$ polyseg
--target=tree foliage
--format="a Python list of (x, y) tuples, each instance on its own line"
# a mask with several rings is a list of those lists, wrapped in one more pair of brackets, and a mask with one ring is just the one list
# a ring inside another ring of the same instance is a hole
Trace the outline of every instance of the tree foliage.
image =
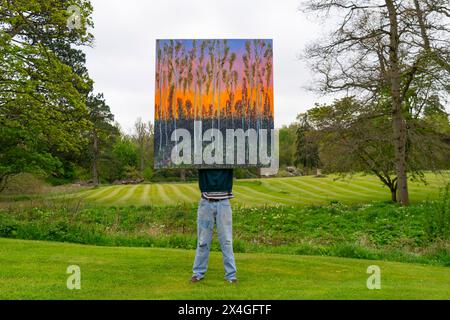
[[(61, 161), (58, 156), (62, 154), (79, 153), (86, 140), (83, 134), (90, 126), (87, 116), (85, 95), (92, 83), (83, 67), (84, 62), (75, 55), (74, 45), (88, 45), (93, 38), (86, 29), (93, 24), (89, 17), (92, 9), (88, 1), (80, 0), (72, 1), (42, 0), (1, 0), (0, 12), (0, 91), (0, 189), (10, 175), (26, 171), (58, 172), (61, 168)], [(81, 7), (83, 27), (79, 29), (68, 30), (67, 23), (68, 13), (66, 9), (71, 3)]]
[[(374, 174), (389, 188), (393, 202), (397, 200), (398, 179), (396, 175), (393, 137), (393, 133), (390, 129), (391, 119), (388, 113), (384, 112), (388, 107), (382, 104), (365, 106), (353, 97), (347, 97), (336, 101), (332, 104), (317, 106), (309, 110), (307, 114), (310, 125), (314, 130), (310, 132), (320, 144), (320, 158), (326, 171), (347, 174), (359, 172)], [(410, 178), (423, 179), (423, 170), (429, 170), (437, 171), (449, 168), (450, 146), (447, 141), (450, 125), (448, 119), (438, 125), (431, 125), (429, 115), (407, 119), (407, 144), (406, 151), (408, 170)], [(442, 111), (439, 107), (436, 111), (426, 111), (432, 113), (436, 112), (444, 120)], [(432, 105), (425, 109), (436, 109)], [(446, 125), (447, 129), (442, 130)]]
[(296, 142), (295, 140), (296, 151), (295, 164), (303, 167), (306, 172), (313, 169), (319, 169), (320, 165), (321, 165), (319, 153), (319, 145), (314, 135), (314, 131), (308, 120), (308, 114), (300, 114), (297, 119), (299, 120), (299, 124), (296, 131)]

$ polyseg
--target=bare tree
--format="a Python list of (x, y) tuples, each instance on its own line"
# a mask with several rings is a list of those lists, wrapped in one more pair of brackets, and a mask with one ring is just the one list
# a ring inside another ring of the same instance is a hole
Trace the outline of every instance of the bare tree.
[(228, 61), (228, 69), (224, 70), (223, 76), (223, 80), (226, 88), (228, 97), (228, 101), (227, 116), (231, 116), (233, 127), (234, 125), (234, 118), (233, 109), (234, 99), (236, 88), (238, 78), (238, 74), (236, 70), (233, 70), (235, 59), (236, 61), (236, 55), (234, 52), (230, 54)]
[(409, 203), (407, 181), (408, 164), (407, 149), (407, 119), (412, 116), (412, 111), (420, 107), (420, 103), (432, 96), (436, 96), (446, 100), (449, 90), (449, 79), (450, 37), (448, 0), (423, 0), (423, 9), (417, 0), (312, 0), (305, 3), (305, 11), (310, 12), (324, 13), (326, 17), (332, 16), (340, 22), (324, 41), (318, 41), (307, 48), (305, 57), (310, 63), (313, 71), (318, 75), (319, 90), (327, 93), (342, 92), (348, 95), (355, 95), (369, 103), (388, 101), (393, 135), (395, 170), (398, 187), (398, 198), (400, 203), (405, 204)]
[(135, 139), (138, 145), (139, 159), (140, 164), (139, 165), (139, 170), (141, 174), (143, 173), (145, 166), (145, 159), (146, 145), (148, 133), (148, 128), (146, 123), (142, 122), (142, 118), (138, 118), (135, 123)]
[(264, 67), (265, 69), (265, 81), (266, 85), (265, 87), (267, 91), (266, 90), (264, 101), (265, 99), (265, 109), (267, 117), (269, 117), (270, 113), (270, 99), (269, 94), (272, 76), (272, 48), (270, 44), (269, 44), (266, 49), (264, 56), (266, 58), (266, 62)]
[(218, 52), (219, 52), (218, 63), (217, 79), (218, 85), (218, 128), (220, 131), (220, 126), (221, 110), (223, 106), (221, 97), (222, 89), (222, 83), (225, 83), (227, 74), (226, 76), (227, 71), (226, 70), (225, 65), (228, 60), (228, 56), (229, 54), (230, 48), (226, 39), (223, 40), (218, 42), (219, 49)]
[[(210, 60), (209, 62), (209, 66), (208, 70), (209, 76), (212, 82), (212, 97), (213, 113), (214, 111), (215, 97), (216, 93), (217, 79), (217, 71), (216, 50), (216, 44), (217, 40), (211, 40), (208, 47), (208, 52)], [(214, 114), (210, 115), (212, 120), (212, 128), (214, 128)]]
[(200, 114), (200, 118), (204, 117), (203, 116), (203, 88), (206, 84), (206, 81), (207, 73), (205, 69), (204, 63), (205, 59), (205, 49), (208, 44), (208, 40), (203, 40), (200, 46), (200, 54), (198, 60), (198, 64), (196, 72), (196, 88), (198, 88), (198, 103), (196, 104), (195, 111), (195, 119), (197, 118), (198, 114), (199, 112)]

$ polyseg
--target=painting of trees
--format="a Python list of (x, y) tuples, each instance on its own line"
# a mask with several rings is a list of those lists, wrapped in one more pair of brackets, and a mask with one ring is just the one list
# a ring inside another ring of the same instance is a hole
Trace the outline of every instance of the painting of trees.
[(170, 140), (171, 134), (176, 128), (184, 128), (193, 131), (195, 120), (201, 120), (204, 129), (215, 128), (224, 133), (226, 129), (250, 129), (273, 128), (273, 108), (272, 41), (263, 39), (239, 40), (234, 39), (174, 40), (157, 40), (156, 47), (155, 96), (155, 167), (170, 167), (170, 150), (175, 144)]

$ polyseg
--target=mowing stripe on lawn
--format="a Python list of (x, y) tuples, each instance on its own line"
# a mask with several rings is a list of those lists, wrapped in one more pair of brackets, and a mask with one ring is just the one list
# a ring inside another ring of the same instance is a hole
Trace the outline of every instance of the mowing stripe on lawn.
[(265, 198), (271, 198), (279, 202), (285, 202), (294, 203), (298, 203), (298, 201), (297, 200), (289, 199), (272, 195), (262, 192), (256, 190), (246, 186), (240, 186), (238, 187), (256, 195), (258, 195), (259, 201), (263, 201), (267, 199)]
[(444, 176), (428, 177), (428, 176), (425, 178), (427, 182), (432, 182), (438, 184), (443, 184), (445, 185), (450, 182), (450, 177)]
[(334, 181), (322, 181), (318, 179), (316, 179), (315, 182), (322, 185), (333, 188), (333, 190), (336, 190), (342, 193), (349, 193), (362, 197), (366, 198), (371, 196), (366, 193), (363, 193), (351, 190), (351, 189), (340, 186), (334, 183)]
[(116, 187), (114, 186), (101, 186), (97, 187), (90, 187), (87, 189), (83, 189), (82, 191), (78, 191), (66, 193), (58, 193), (50, 196), (46, 198), (48, 199), (54, 200), (61, 199), (75, 199), (90, 200), (95, 201), (95, 197), (96, 198), (100, 196), (114, 188)]
[[(385, 187), (384, 186), (384, 185), (378, 177), (368, 175), (362, 176), (364, 175), (355, 175), (350, 179), (355, 180), (359, 183), (377, 186), (379, 188)], [(428, 186), (434, 187), (438, 187), (440, 186), (439, 181), (434, 181), (433, 177), (430, 180), (429, 175), (426, 175), (426, 180), (436, 182), (437, 183), (429, 183)], [(409, 181), (409, 185), (415, 188), (423, 188), (424, 185), (420, 182), (413, 182)]]
[(350, 199), (354, 199), (354, 197), (347, 195), (343, 195), (321, 187), (315, 185), (311, 183), (306, 182), (299, 179), (297, 179), (292, 181), (292, 183), (296, 184), (300, 184), (306, 188), (313, 189), (318, 191), (324, 195), (328, 197), (326, 198), (330, 200), (337, 199), (345, 198)]
[[(192, 202), (192, 199), (184, 194), (185, 193), (181, 192), (178, 185), (168, 185), (169, 187), (173, 192), (176, 196), (175, 202), (179, 203), (180, 202)], [(183, 199), (183, 201), (180, 201), (180, 199)]]
[(103, 187), (98, 190), (90, 190), (88, 191), (89, 195), (85, 197), (85, 199), (89, 199), (96, 198), (101, 195), (115, 187), (109, 186), (105, 187)]
[(199, 192), (196, 190), (192, 190), (195, 188), (190, 188), (188, 184), (180, 184), (176, 186), (181, 190), (181, 191), (184, 195), (190, 199), (189, 202), (193, 202), (197, 201), (199, 197)]
[(293, 185), (286, 182), (281, 179), (274, 179), (270, 181), (262, 181), (263, 185), (267, 186), (269, 185), (275, 190), (279, 193), (283, 194), (290, 198), (295, 200), (302, 204), (308, 204), (316, 202), (323, 202), (323, 196), (317, 195), (304, 190), (299, 187)]
[(317, 184), (317, 187), (325, 190), (330, 193), (334, 193), (337, 197), (346, 198), (353, 199), (351, 200), (356, 200), (359, 198), (364, 198), (368, 197), (371, 198), (372, 196), (366, 192), (361, 192), (352, 190), (350, 187), (342, 186), (329, 179), (325, 180), (321, 179), (317, 179), (313, 180), (311, 178), (310, 182), (314, 184), (313, 185)]
[(444, 183), (442, 184), (431, 184), (425, 185), (421, 183), (413, 183), (409, 182), (408, 184), (408, 188), (418, 191), (423, 191), (425, 187), (426, 188), (430, 190), (437, 190), (441, 189), (446, 186), (445, 185)]
[(277, 204), (278, 202), (273, 201), (265, 199), (261, 199), (250, 196), (248, 194), (241, 192), (235, 188), (234, 187), (233, 193), (235, 196), (234, 200), (238, 202), (239, 204), (246, 205), (250, 204), (251, 205), (255, 205), (262, 204), (260, 205), (269, 204)]
[(281, 194), (286, 196), (297, 201), (302, 204), (306, 204), (317, 201), (320, 201), (321, 199), (312, 194), (308, 195), (301, 189), (283, 181), (280, 180), (264, 181), (261, 183), (268, 189), (274, 190), (277, 194)]
[(65, 197), (69, 198), (73, 198), (75, 199), (80, 198), (84, 198), (85, 194), (89, 195), (93, 192), (96, 192), (100, 190), (102, 190), (106, 187), (102, 187), (98, 189), (91, 188), (80, 191), (71, 192), (67, 193), (60, 193), (56, 194), (53, 196), (49, 197), (49, 199), (54, 199), (65, 198)]
[(136, 204), (144, 204), (141, 200), (144, 196), (146, 194), (145, 189), (147, 185), (145, 184), (140, 184), (138, 187), (138, 188), (135, 195), (133, 196), (133, 200), (134, 200)]
[(309, 197), (304, 196), (306, 197), (304, 198), (311, 199), (320, 199), (327, 200), (328, 198), (327, 196), (316, 193), (309, 191), (302, 187), (293, 185), (279, 179), (277, 182), (285, 186), (290, 189), (299, 191), (301, 195), (301, 193), (307, 194)]
[(101, 198), (106, 196), (110, 193), (118, 188), (117, 186), (106, 186), (108, 187), (103, 187), (101, 192), (94, 192), (86, 197), (85, 199), (95, 201)]
[(124, 195), (119, 198), (118, 198), (113, 202), (116, 203), (123, 203), (130, 199), (130, 198), (134, 196), (136, 190), (138, 189), (139, 185), (136, 185), (132, 186), (127, 186), (127, 190), (128, 189)]
[(357, 184), (364, 187), (377, 192), (384, 193), (389, 192), (389, 191), (385, 185), (380, 182), (382, 181), (378, 181), (378, 184), (376, 181), (370, 182), (367, 180), (363, 180), (359, 178), (356, 178), (355, 180)]
[(287, 182), (282, 179), (277, 179), (275, 183), (277, 183), (281, 184), (294, 191), (296, 191), (301, 194), (302, 193), (307, 194), (310, 198), (315, 199), (327, 199), (329, 198), (325, 195), (320, 194), (310, 191), (304, 187), (299, 186), (292, 183), (292, 181)]
[(106, 196), (102, 197), (96, 199), (95, 202), (105, 202), (105, 201), (113, 198), (124, 190), (125, 190), (126, 186), (121, 186), (119, 187), (110, 187), (110, 189), (114, 190), (107, 194)]
[(195, 186), (192, 184), (185, 184), (187, 185), (183, 185), (194, 195), (194, 199), (196, 195), (200, 196), (200, 192), (199, 188)]
[(281, 204), (277, 201), (270, 200), (266, 199), (261, 199), (253, 197), (250, 196), (245, 193), (239, 191), (235, 189), (234, 188), (233, 193), (235, 196), (234, 201), (241, 205), (254, 207), (252, 206), (271, 205), (278, 205)]
[(160, 184), (157, 184), (156, 186), (157, 192), (157, 196), (159, 201), (161, 198), (163, 204), (168, 204), (173, 203), (173, 200), (169, 198), (165, 190), (164, 191), (164, 186)]
[(359, 180), (352, 181), (352, 180), (345, 181), (341, 180), (337, 180), (333, 182), (336, 183), (338, 183), (342, 185), (344, 187), (347, 185), (352, 188), (356, 188), (365, 191), (372, 192), (383, 194), (385, 194), (385, 191), (380, 190), (372, 188), (366, 187), (362, 185), (361, 184)]
[(150, 196), (151, 189), (151, 185), (149, 184), (145, 184), (142, 193), (140, 197), (140, 202), (143, 204), (147, 204), (151, 202), (151, 194)]
[(257, 192), (265, 194), (269, 194), (274, 197), (285, 200), (290, 201), (294, 201), (297, 203), (301, 201), (297, 198), (298, 199), (292, 199), (292, 194), (288, 193), (282, 189), (276, 187), (271, 184), (262, 183), (261, 185), (250, 186), (246, 186)]
[[(233, 189), (233, 193), (238, 196), (238, 202), (241, 202), (245, 204), (248, 202), (252, 205), (258, 204), (258, 202), (262, 204), (277, 204), (280, 202), (271, 200), (266, 197), (260, 197), (260, 193), (249, 187), (243, 186), (239, 184), (236, 184)], [(243, 201), (243, 199), (241, 198), (248, 199), (248, 201)], [(247, 191), (246, 193), (245, 191), (240, 189), (245, 189), (246, 187)], [(247, 194), (249, 190), (251, 194)]]
[(327, 199), (323, 196), (318, 194), (315, 194), (307, 190), (305, 190), (299, 187), (289, 184), (285, 182), (280, 179), (275, 183), (278, 183), (282, 185), (293, 192), (291, 194), (295, 195), (295, 199), (296, 199), (302, 203), (306, 204), (311, 203), (320, 203), (325, 201)]
[(276, 181), (272, 180), (273, 181), (261, 181), (261, 191), (265, 191), (266, 190), (275, 192), (277, 194), (285, 195), (287, 196), (292, 193), (286, 191), (286, 189), (281, 186), (277, 185)]

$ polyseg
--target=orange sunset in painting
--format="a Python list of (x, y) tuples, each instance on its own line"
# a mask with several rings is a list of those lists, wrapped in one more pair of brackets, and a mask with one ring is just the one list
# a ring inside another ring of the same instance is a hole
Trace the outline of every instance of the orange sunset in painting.
[(245, 115), (257, 117), (269, 117), (273, 115), (272, 40), (157, 40), (157, 50), (155, 102), (155, 119), (190, 118), (200, 118), (220, 116), (241, 117)]

